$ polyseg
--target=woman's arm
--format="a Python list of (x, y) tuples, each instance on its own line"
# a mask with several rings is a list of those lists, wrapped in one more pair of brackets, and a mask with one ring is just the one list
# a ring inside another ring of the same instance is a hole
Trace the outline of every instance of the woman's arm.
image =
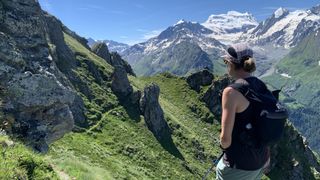
[(224, 89), (222, 97), (222, 111), (221, 126), (220, 143), (222, 148), (224, 149), (228, 148), (231, 144), (232, 140), (232, 133), (234, 125), (236, 109), (236, 93), (234, 89), (230, 87), (228, 87)]

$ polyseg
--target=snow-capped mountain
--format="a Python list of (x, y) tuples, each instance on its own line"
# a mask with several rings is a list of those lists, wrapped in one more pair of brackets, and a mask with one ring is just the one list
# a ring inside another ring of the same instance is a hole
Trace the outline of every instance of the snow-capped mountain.
[(221, 43), (215, 39), (208, 36), (213, 33), (213, 31), (205, 27), (200, 24), (195, 22), (190, 22), (182, 20), (173, 25), (168, 28), (162, 32), (156, 37), (152, 38), (145, 42), (137, 44), (132, 46), (123, 53), (122, 54), (127, 61), (132, 64), (136, 63), (137, 61), (141, 59), (140, 56), (154, 54), (156, 54), (166, 49), (179, 44), (182, 42), (189, 42), (197, 45), (204, 51), (210, 54), (220, 52), (225, 49), (225, 45)]
[(244, 32), (257, 26), (259, 24), (258, 23), (252, 15), (247, 12), (246, 13), (242, 13), (235, 11), (230, 11), (226, 14), (212, 15), (210, 15), (206, 22), (202, 23), (202, 25), (211, 30), (213, 31), (210, 35), (210, 36), (226, 44), (229, 44), (233, 42), (239, 38), (243, 33)]
[[(213, 54), (218, 55), (227, 47), (215, 39), (207, 35), (213, 34), (213, 31), (195, 22), (190, 22), (182, 20), (169, 27), (158, 35), (157, 37), (152, 38), (145, 42), (134, 45), (122, 53), (122, 55), (132, 66), (135, 72), (139, 75), (150, 75), (158, 72), (169, 71), (176, 74), (182, 75), (196, 69), (200, 69), (205, 67), (212, 68), (212, 63), (209, 58), (209, 54)], [(147, 72), (143, 66), (150, 68)]]
[(87, 41), (87, 43), (89, 47), (93, 47), (93, 46), (97, 41), (92, 38), (88, 37), (90, 38), (87, 38), (88, 43)]
[(99, 42), (104, 42), (107, 46), (109, 51), (112, 52), (118, 52), (120, 54), (124, 52), (124, 51), (130, 47), (130, 46), (124, 43), (117, 42), (112, 40), (95, 40), (91, 38), (87, 38), (88, 43), (87, 44), (91, 47), (93, 47), (93, 45)]
[(253, 43), (262, 45), (272, 43), (273, 45), (288, 48), (295, 46), (297, 42), (301, 40), (312, 31), (319, 27), (320, 17), (317, 10), (320, 7), (315, 7), (310, 10), (298, 10), (291, 12), (283, 8), (280, 8), (275, 11), (271, 17), (262, 22), (255, 28), (248, 31), (240, 38), (241, 40), (248, 41)]
[[(263, 67), (257, 72), (259, 76), (265, 73), (272, 73), (273, 66), (283, 57), (297, 44), (305, 37), (320, 27), (320, 5), (307, 10), (298, 10), (290, 12), (284, 8), (279, 8), (267, 19), (259, 23), (255, 19), (250, 13), (242, 13), (234, 11), (230, 11), (226, 14), (212, 15), (202, 24), (181, 20), (161, 33), (156, 37), (150, 39), (145, 42), (134, 45), (129, 48), (121, 54), (133, 67), (139, 75), (139, 70), (135, 69), (135, 64), (142, 60), (143, 64), (147, 67), (151, 67), (150, 64), (157, 62), (165, 62), (164, 56), (164, 52), (177, 52), (172, 50), (183, 41), (199, 47), (203, 51), (208, 54), (213, 63), (218, 59), (220, 55), (224, 53), (227, 45), (231, 43), (244, 42), (249, 42), (253, 48), (257, 50), (255, 54), (259, 67)], [(180, 55), (187, 52), (181, 52), (182, 49), (180, 45)], [(165, 56), (169, 62), (171, 56)], [(140, 62), (139, 69), (142, 69), (142, 65)], [(192, 47), (185, 44), (183, 47)]]
[(118, 52), (120, 54), (124, 52), (124, 51), (130, 47), (128, 44), (118, 42), (111, 40), (106, 40), (102, 41), (107, 44), (106, 45), (108, 46), (109, 51), (114, 52)]

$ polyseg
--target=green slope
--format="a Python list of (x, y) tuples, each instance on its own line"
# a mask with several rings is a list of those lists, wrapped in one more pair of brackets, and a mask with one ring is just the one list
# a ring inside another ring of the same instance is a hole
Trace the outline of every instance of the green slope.
[[(283, 92), (285, 92), (284, 101), (291, 109), (291, 119), (294, 124), (310, 142), (310, 146), (320, 153), (320, 142), (319, 144), (320, 136), (320, 126), (319, 122), (320, 108), (320, 63), (320, 53), (319, 49), (320, 45), (320, 36), (316, 31), (314, 33), (308, 36), (302, 41), (283, 59), (279, 62), (276, 68), (278, 72), (264, 79), (273, 86), (279, 88), (284, 86)], [(292, 78), (285, 78), (279, 74), (287, 73)]]
[(58, 179), (58, 176), (54, 169), (52, 164), (48, 163), (46, 158), (38, 154), (36, 154), (31, 150), (30, 150), (16, 140), (12, 141), (9, 137), (3, 134), (0, 134), (0, 153), (1, 151), (0, 160), (0, 179), (6, 180), (13, 179)]
[[(156, 82), (161, 88), (160, 102), (165, 114), (165, 118), (173, 132), (172, 136), (173, 142), (161, 145), (147, 128), (145, 124), (142, 116), (133, 116), (134, 113), (129, 110), (125, 105), (121, 106), (118, 101), (110, 91), (108, 86), (104, 86), (104, 82), (96, 84), (90, 72), (82, 66), (76, 70), (79, 75), (91, 88), (91, 93), (95, 97), (90, 100), (81, 93), (86, 105), (89, 110), (87, 114), (88, 119), (93, 122), (90, 127), (82, 132), (68, 134), (63, 138), (52, 145), (48, 156), (58, 169), (62, 170), (71, 177), (75, 177), (79, 179), (159, 179), (168, 178), (173, 179), (182, 178), (180, 179), (200, 178), (210, 164), (210, 160), (220, 153), (218, 147), (217, 143), (219, 124), (212, 125), (205, 121), (213, 121), (213, 116), (208, 110), (203, 103), (198, 100), (196, 93), (189, 88), (185, 80), (177, 77), (168, 77), (164, 74), (150, 78), (140, 78), (130, 77), (133, 86), (137, 89), (143, 90), (144, 86), (151, 82)], [(110, 68), (100, 59), (93, 55), (86, 49), (69, 36), (65, 34), (65, 39), (67, 43), (75, 53), (81, 65), (84, 57), (91, 60), (99, 68)], [(102, 108), (96, 103), (95, 99), (101, 99), (107, 101), (114, 106), (108, 109)], [(94, 114), (102, 114), (100, 115), (93, 118)]]

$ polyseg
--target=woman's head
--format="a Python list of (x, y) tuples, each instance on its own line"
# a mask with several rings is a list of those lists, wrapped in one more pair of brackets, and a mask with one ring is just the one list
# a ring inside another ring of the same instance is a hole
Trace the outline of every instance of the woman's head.
[(224, 61), (228, 66), (228, 73), (232, 76), (236, 76), (237, 74), (238, 73), (242, 71), (247, 73), (251, 73), (255, 71), (256, 69), (255, 61), (253, 57), (253, 51), (247, 44), (241, 43), (237, 44), (234, 44), (228, 47), (226, 51), (226, 55), (223, 57)]

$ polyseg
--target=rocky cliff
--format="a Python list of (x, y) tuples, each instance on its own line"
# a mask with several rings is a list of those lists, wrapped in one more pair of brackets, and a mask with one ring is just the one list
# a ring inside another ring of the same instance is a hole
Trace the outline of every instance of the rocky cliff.
[(107, 46), (104, 42), (99, 42), (95, 44), (94, 44), (92, 48), (92, 51), (99, 56), (106, 60), (106, 62), (115, 67), (115, 68), (120, 66), (124, 68), (127, 73), (133, 76), (135, 76), (135, 74), (132, 69), (130, 65), (124, 60), (121, 57), (117, 52), (114, 52), (110, 53)]
[(10, 121), (12, 124), (8, 130), (25, 140), (32, 146), (40, 151), (46, 151), (49, 144), (73, 129), (74, 119), (71, 108), (77, 97), (77, 95), (67, 79), (57, 66), (55, 57), (50, 51), (49, 28), (44, 15), (39, 5), (36, 1), (32, 0), (8, 1), (4, 0), (0, 2), (0, 78), (1, 84), (9, 94), (5, 98), (4, 111), (5, 115), (14, 117)]

